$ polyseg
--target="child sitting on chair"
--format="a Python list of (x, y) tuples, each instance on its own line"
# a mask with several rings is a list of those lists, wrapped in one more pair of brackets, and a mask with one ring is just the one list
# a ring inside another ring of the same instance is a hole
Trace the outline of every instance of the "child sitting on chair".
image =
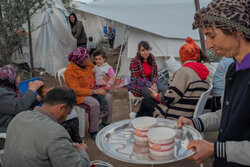
[[(71, 113), (67, 116), (66, 121), (63, 122), (62, 125), (67, 131), (69, 134), (73, 142), (80, 143), (82, 143), (82, 140), (79, 134), (79, 123), (78, 116), (74, 108)], [(37, 92), (43, 99), (47, 93), (52, 89), (54, 88), (54, 86), (48, 83), (46, 83), (38, 89)]]
[[(96, 79), (95, 83), (97, 88), (101, 88), (102, 86), (105, 90), (109, 90), (113, 84), (115, 75), (115, 73), (112, 67), (106, 62), (107, 58), (105, 52), (101, 50), (96, 50), (93, 54), (95, 61), (96, 64), (93, 71), (91, 71), (95, 73), (95, 79)], [(91, 95), (98, 100), (101, 106), (100, 118), (102, 118), (106, 117), (108, 113), (107, 108), (107, 103), (103, 95), (99, 95), (93, 94), (95, 95)]]

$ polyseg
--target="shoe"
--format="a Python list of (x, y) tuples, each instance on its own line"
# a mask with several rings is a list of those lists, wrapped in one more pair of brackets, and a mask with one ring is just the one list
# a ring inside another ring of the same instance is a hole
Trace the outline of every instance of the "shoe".
[(110, 124), (106, 124), (100, 123), (99, 126), (100, 131), (102, 129), (108, 125)]
[(90, 131), (90, 135), (93, 140), (95, 140), (98, 133), (99, 132), (93, 132), (91, 133)]

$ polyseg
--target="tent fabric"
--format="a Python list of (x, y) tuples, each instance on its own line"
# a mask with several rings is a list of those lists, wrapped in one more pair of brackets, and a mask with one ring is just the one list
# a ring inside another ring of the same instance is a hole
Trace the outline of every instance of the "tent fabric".
[(64, 6), (57, 1), (51, 9), (47, 9), (44, 14), (44, 17), (37, 19), (43, 19), (43, 26), (39, 28), (39, 32), (37, 37), (37, 41), (35, 42), (34, 53), (34, 64), (36, 68), (42, 67), (46, 71), (52, 75), (55, 75), (58, 70), (67, 66), (68, 62), (67, 60), (67, 56), (76, 46), (76, 41), (72, 36), (70, 27), (67, 18), (68, 14)]
[[(47, 9), (43, 11), (39, 10), (32, 16), (31, 20), (32, 38), (33, 50), (34, 68), (44, 68), (46, 72), (54, 76), (58, 70), (67, 66), (68, 62), (67, 60), (67, 56), (72, 50), (76, 48), (76, 39), (74, 39), (71, 33), (71, 29), (68, 20), (68, 13), (63, 4), (60, 0), (53, 0), (53, 3), (52, 7)], [(15, 61), (19, 63), (26, 62), (30, 65), (29, 54), (29, 46), (24, 44), (23, 49), (23, 54), (14, 55)], [(26, 31), (28, 31), (27, 24), (22, 25)]]
[(146, 32), (142, 30), (140, 30), (136, 28), (130, 27), (129, 30), (128, 42), (128, 46), (129, 50), (128, 49), (127, 57), (133, 58), (136, 54), (138, 49), (138, 43), (143, 40), (146, 41), (148, 41), (152, 50), (152, 54), (156, 57), (160, 57), (167, 56), (167, 41), (165, 37), (162, 37), (155, 34)]
[(129, 34), (128, 29), (129, 28), (125, 25), (121, 23), (117, 22), (116, 22), (115, 26), (114, 30), (115, 28), (115, 36), (116, 34), (114, 44), (114, 46), (112, 47), (116, 48), (121, 45), (124, 44), (127, 40)]
[[(90, 13), (112, 20), (146, 31), (165, 37), (176, 38), (183, 38), (189, 36), (195, 39), (199, 39), (199, 35), (197, 29), (196, 31), (192, 30), (192, 26), (193, 18), (195, 12), (195, 8), (194, 1), (186, 0), (153, 0), (155, 1), (149, 0), (97, 0), (77, 7), (77, 9)], [(209, 0), (202, 0), (201, 3), (201, 7), (207, 5), (209, 2)]]

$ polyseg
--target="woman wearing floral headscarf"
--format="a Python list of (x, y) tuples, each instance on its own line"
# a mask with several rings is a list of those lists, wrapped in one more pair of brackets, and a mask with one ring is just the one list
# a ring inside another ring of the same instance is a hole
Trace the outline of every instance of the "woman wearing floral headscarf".
[(105, 95), (105, 99), (107, 102), (107, 107), (108, 113), (106, 117), (102, 119), (102, 123), (101, 126), (105, 126), (109, 124), (111, 121), (112, 108), (111, 103), (112, 99), (111, 98), (111, 94), (107, 93), (103, 88), (96, 89), (94, 88), (95, 84), (95, 78), (93, 72), (94, 65), (93, 64), (89, 58), (89, 55), (86, 49), (81, 47), (78, 47), (78, 48), (74, 50), (68, 55), (68, 59), (70, 62), (64, 74), (65, 78), (66, 85), (71, 88), (76, 92), (77, 96), (77, 104), (88, 108), (89, 124), (89, 131), (92, 138), (95, 139), (96, 136), (98, 131), (98, 125), (100, 110), (100, 104), (92, 95), (96, 94), (97, 95)]
[(178, 119), (181, 115), (189, 118), (193, 117), (194, 110), (197, 103), (201, 94), (207, 90), (209, 86), (207, 77), (209, 72), (207, 68), (203, 64), (195, 62), (200, 59), (200, 51), (199, 47), (193, 40), (193, 39), (188, 37), (186, 40), (187, 43), (182, 46), (179, 51), (180, 59), (183, 66), (178, 70), (175, 73), (172, 78), (169, 89), (165, 91), (159, 93), (153, 89), (149, 88), (152, 97), (145, 97), (143, 100), (139, 110), (136, 115), (137, 117), (144, 116), (152, 116), (156, 117), (159, 116), (174, 119)]
[(214, 158), (213, 167), (241, 167), (250, 166), (250, 99), (250, 0), (213, 0), (206, 7), (201, 9), (195, 14), (193, 26), (194, 29), (201, 28), (206, 38), (206, 45), (208, 49), (212, 49), (217, 56), (224, 56), (228, 58), (233, 58), (237, 60), (230, 65), (225, 75), (225, 80), (224, 91), (222, 99), (222, 109), (215, 112), (209, 113), (202, 115), (197, 118), (189, 119), (182, 117), (177, 122), (179, 128), (181, 128), (183, 124), (187, 124), (195, 128), (200, 131), (213, 131), (218, 130), (218, 139), (213, 143), (203, 140), (197, 140), (189, 142), (188, 148), (196, 151), (195, 154), (189, 158), (192, 159), (198, 163), (200, 163), (210, 157)]
[(17, 71), (13, 66), (9, 65), (6, 65), (0, 68), (0, 132), (6, 132), (7, 127), (9, 123), (14, 117), (16, 115), (21, 112), (26, 110), (33, 109), (39, 102), (36, 95), (35, 96), (35, 91), (43, 85), (44, 83), (40, 81), (36, 81), (30, 82), (28, 88), (27, 92), (23, 95), (18, 87), (20, 81), (20, 77), (18, 75)]

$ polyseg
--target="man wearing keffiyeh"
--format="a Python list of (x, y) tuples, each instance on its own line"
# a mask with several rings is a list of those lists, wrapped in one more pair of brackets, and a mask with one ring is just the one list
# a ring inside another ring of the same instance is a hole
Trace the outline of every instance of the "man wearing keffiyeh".
[(177, 122), (178, 127), (181, 128), (183, 124), (188, 124), (200, 131), (209, 131), (218, 130), (219, 132), (217, 141), (213, 143), (202, 140), (191, 141), (188, 146), (189, 149), (193, 149), (196, 153), (189, 158), (199, 163), (200, 163), (210, 157), (214, 156), (214, 161), (213, 166), (218, 167), (226, 166), (227, 167), (237, 167), (250, 166), (250, 113), (249, 115), (250, 107), (250, 24), (250, 0), (214, 0), (205, 8), (203, 8), (195, 14), (193, 26), (194, 29), (201, 28), (206, 38), (206, 45), (208, 49), (213, 49), (215, 54), (230, 58), (234, 58), (237, 61), (231, 64), (225, 76), (225, 86), (222, 105), (222, 109), (215, 112), (202, 115), (197, 118), (189, 119), (182, 117)]

